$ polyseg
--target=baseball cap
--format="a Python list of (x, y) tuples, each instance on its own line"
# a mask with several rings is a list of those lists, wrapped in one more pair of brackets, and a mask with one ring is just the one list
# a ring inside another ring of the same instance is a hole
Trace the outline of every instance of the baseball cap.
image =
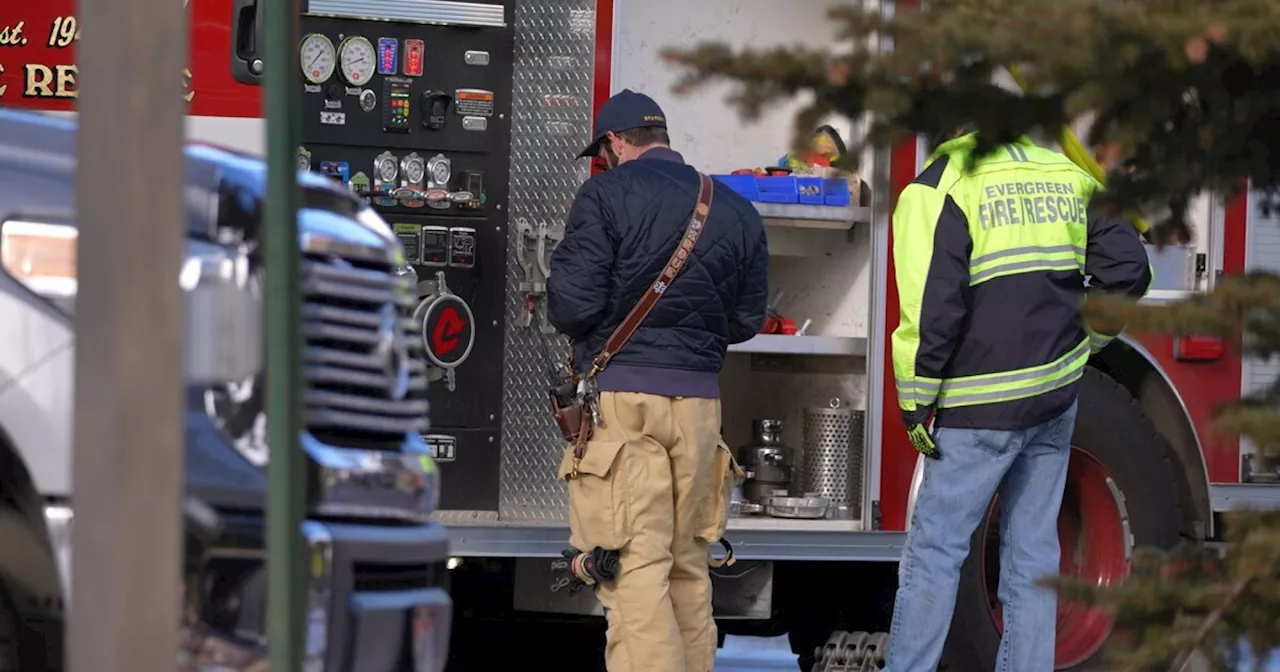
[(642, 127), (667, 127), (665, 114), (655, 101), (646, 95), (626, 89), (611, 97), (602, 104), (595, 118), (593, 140), (578, 156), (578, 158), (591, 157), (598, 153), (600, 144), (609, 132), (616, 133), (630, 129)]

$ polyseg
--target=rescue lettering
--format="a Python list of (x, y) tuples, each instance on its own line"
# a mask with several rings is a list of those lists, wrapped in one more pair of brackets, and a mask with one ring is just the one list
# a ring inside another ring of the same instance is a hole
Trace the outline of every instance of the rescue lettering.
[(983, 200), (978, 204), (978, 216), (982, 230), (1004, 226), (1034, 224), (1073, 223), (1086, 224), (1086, 203), (1084, 198), (1076, 195), (1076, 188), (1074, 184), (1044, 181), (1021, 181), (993, 184), (985, 187)]
[(40, 64), (25, 64), (25, 71), (23, 96), (30, 98), (74, 98), (78, 96), (78, 90), (76, 84), (77, 69), (75, 65), (56, 65), (52, 67)]
[[(0, 98), (4, 97), (11, 87), (16, 91), (21, 90), (23, 98), (64, 100), (78, 98), (78, 69), (76, 64), (30, 62), (8, 68), (0, 63)], [(55, 16), (48, 25), (48, 31), (44, 45), (39, 44), (40, 36), (36, 35), (37, 42), (30, 48), (40, 50), (41, 55), (47, 56), (45, 49), (69, 49), (82, 37), (77, 17), (73, 15)], [(7, 25), (0, 24), (0, 47), (21, 47), (28, 44), (25, 20)], [(192, 71), (184, 67), (182, 73), (183, 99), (190, 104), (195, 95), (192, 85)], [(190, 0), (184, 0), (185, 7)], [(72, 60), (69, 53), (66, 60)]]

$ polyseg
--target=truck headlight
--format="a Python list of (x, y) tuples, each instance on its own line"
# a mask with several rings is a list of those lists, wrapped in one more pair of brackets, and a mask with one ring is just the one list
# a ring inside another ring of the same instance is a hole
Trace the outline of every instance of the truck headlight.
[[(248, 253), (241, 248), (197, 240), (188, 240), (178, 280), (186, 294), (184, 363), (188, 381), (194, 383), (211, 383), (245, 379), (261, 370), (261, 276), (251, 273)], [(74, 315), (78, 288), (77, 263), (78, 230), (68, 221), (61, 223), (12, 219), (0, 223), (0, 265), (6, 273), (34, 293), (49, 301), (68, 315)]]
[(77, 254), (78, 232), (72, 225), (18, 220), (9, 220), (0, 225), (0, 258), (5, 272), (34, 293), (48, 300), (68, 315), (74, 314), (77, 289)]

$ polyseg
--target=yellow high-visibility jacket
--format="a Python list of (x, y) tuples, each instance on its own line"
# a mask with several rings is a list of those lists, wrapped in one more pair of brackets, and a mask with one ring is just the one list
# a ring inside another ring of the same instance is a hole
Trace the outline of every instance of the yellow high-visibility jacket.
[(923, 421), (936, 410), (936, 426), (1012, 430), (1033, 427), (1062, 413), (1074, 402), (1086, 362), (1116, 335), (1093, 333), (1079, 312), (1086, 291), (1118, 292), (1140, 298), (1149, 288), (1153, 275), (1143, 243), (1127, 219), (1093, 216), (1088, 205), (1101, 185), (1062, 154), (1039, 147), (1027, 139), (1001, 147), (967, 166), (977, 138), (971, 133), (940, 145), (920, 175), (901, 193), (893, 218), (893, 251), (900, 305), (900, 322), (891, 339), (899, 405), (909, 426)]

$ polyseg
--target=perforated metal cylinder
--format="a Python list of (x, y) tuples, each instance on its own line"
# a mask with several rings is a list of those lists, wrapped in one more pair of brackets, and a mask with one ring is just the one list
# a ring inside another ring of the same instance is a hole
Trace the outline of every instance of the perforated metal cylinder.
[(830, 408), (806, 408), (803, 412), (803, 456), (801, 478), (802, 492), (816, 494), (828, 499), (832, 506), (848, 506), (857, 515), (862, 501), (864, 412), (840, 407)]

